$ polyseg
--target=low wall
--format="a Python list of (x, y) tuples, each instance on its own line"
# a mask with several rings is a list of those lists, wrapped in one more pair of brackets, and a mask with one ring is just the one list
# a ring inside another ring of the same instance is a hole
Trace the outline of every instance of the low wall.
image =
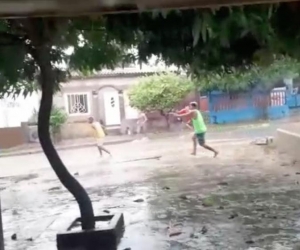
[[(77, 122), (75, 123), (68, 123), (63, 125), (61, 132), (61, 138), (64, 140), (82, 138), (91, 137), (93, 132), (90, 125), (86, 122)], [(37, 125), (29, 125), (25, 123), (23, 126), (25, 131), (27, 143), (35, 143), (39, 142), (38, 136)]]
[(22, 145), (26, 143), (27, 143), (27, 139), (22, 128), (23, 127), (9, 127), (7, 128), (0, 128), (0, 150), (2, 149), (6, 149)]
[(300, 133), (295, 132), (294, 128), (289, 130), (283, 129), (278, 129), (277, 132), (276, 140), (275, 141), (279, 152), (286, 153), (294, 160), (300, 161), (300, 147), (299, 149), (300, 141)]
[(62, 128), (61, 135), (63, 140), (69, 139), (73, 139), (90, 137), (93, 135), (93, 131), (90, 124), (86, 122), (81, 122), (83, 123), (77, 122), (75, 123), (69, 123), (65, 124)]

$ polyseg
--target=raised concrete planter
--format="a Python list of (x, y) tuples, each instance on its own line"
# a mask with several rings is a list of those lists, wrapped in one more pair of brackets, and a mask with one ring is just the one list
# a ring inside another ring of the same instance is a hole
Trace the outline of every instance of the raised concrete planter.
[[(57, 235), (57, 246), (58, 250), (75, 250), (79, 249), (86, 250), (116, 250), (124, 231), (124, 219), (123, 214), (116, 214), (114, 215), (102, 215), (95, 217), (96, 229), (83, 231), (79, 229), (76, 230), (75, 228), (80, 226), (81, 222), (81, 218), (77, 218), (67, 229), (67, 232), (63, 233)], [(106, 224), (104, 225), (100, 225), (97, 227), (98, 221)]]
[(289, 155), (295, 160), (300, 161), (300, 146), (299, 148), (300, 142), (300, 133), (293, 132), (283, 129), (277, 129), (276, 144), (277, 147), (279, 152), (287, 153)]

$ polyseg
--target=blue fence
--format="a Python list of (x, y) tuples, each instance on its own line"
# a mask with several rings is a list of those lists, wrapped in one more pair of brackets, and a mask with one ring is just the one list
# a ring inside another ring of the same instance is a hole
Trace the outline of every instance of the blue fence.
[(209, 101), (210, 123), (216, 124), (220, 124), (233, 123), (254, 120), (266, 118), (271, 119), (279, 119), (285, 117), (289, 115), (289, 108), (287, 104), (286, 96), (286, 92), (284, 90), (276, 91), (269, 92), (258, 92), (244, 93), (232, 94), (217, 92), (216, 91), (209, 93)]
[(300, 94), (293, 94), (289, 93), (291, 94), (287, 94), (287, 104), (289, 108), (296, 108), (300, 107)]

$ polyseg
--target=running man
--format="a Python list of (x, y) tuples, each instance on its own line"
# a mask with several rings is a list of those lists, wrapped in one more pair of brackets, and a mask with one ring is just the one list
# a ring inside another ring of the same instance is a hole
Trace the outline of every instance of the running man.
[(93, 117), (89, 117), (88, 121), (91, 125), (93, 129), (94, 133), (94, 137), (95, 137), (97, 143), (97, 147), (99, 151), (101, 158), (103, 155), (103, 151), (110, 155), (111, 157), (111, 153), (103, 146), (104, 142), (105, 134), (103, 126), (99, 122), (95, 121)]
[(183, 114), (180, 115), (175, 113), (175, 117), (187, 117), (191, 116), (192, 118), (192, 125), (194, 129), (193, 144), (193, 150), (192, 155), (196, 155), (197, 151), (197, 145), (196, 138), (198, 141), (199, 145), (208, 150), (213, 152), (215, 158), (218, 154), (218, 151), (207, 145), (205, 141), (205, 134), (207, 130), (204, 120), (201, 113), (197, 108), (198, 108), (198, 106), (196, 102), (191, 102), (189, 106), (191, 108), (190, 109), (187, 113)]

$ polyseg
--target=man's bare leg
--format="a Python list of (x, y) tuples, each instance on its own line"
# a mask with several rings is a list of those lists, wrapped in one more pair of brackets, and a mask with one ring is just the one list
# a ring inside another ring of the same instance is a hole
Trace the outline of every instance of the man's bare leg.
[(100, 146), (97, 146), (99, 152), (101, 157), (103, 156), (103, 154), (102, 150)]
[(217, 155), (220, 153), (213, 148), (205, 144), (204, 144), (200, 146), (202, 146), (202, 147), (210, 151), (214, 152), (214, 158), (218, 156)]
[(141, 132), (141, 126), (139, 125), (137, 125), (136, 133), (139, 135)]
[(98, 146), (99, 150), (100, 152), (101, 150), (101, 157), (102, 155), (102, 151), (103, 151), (110, 155), (111, 157), (111, 155), (110, 151), (106, 149), (106, 148), (102, 146)]
[(194, 155), (196, 155), (197, 146), (197, 142), (195, 132), (192, 137), (193, 145), (193, 150), (191, 154)]

